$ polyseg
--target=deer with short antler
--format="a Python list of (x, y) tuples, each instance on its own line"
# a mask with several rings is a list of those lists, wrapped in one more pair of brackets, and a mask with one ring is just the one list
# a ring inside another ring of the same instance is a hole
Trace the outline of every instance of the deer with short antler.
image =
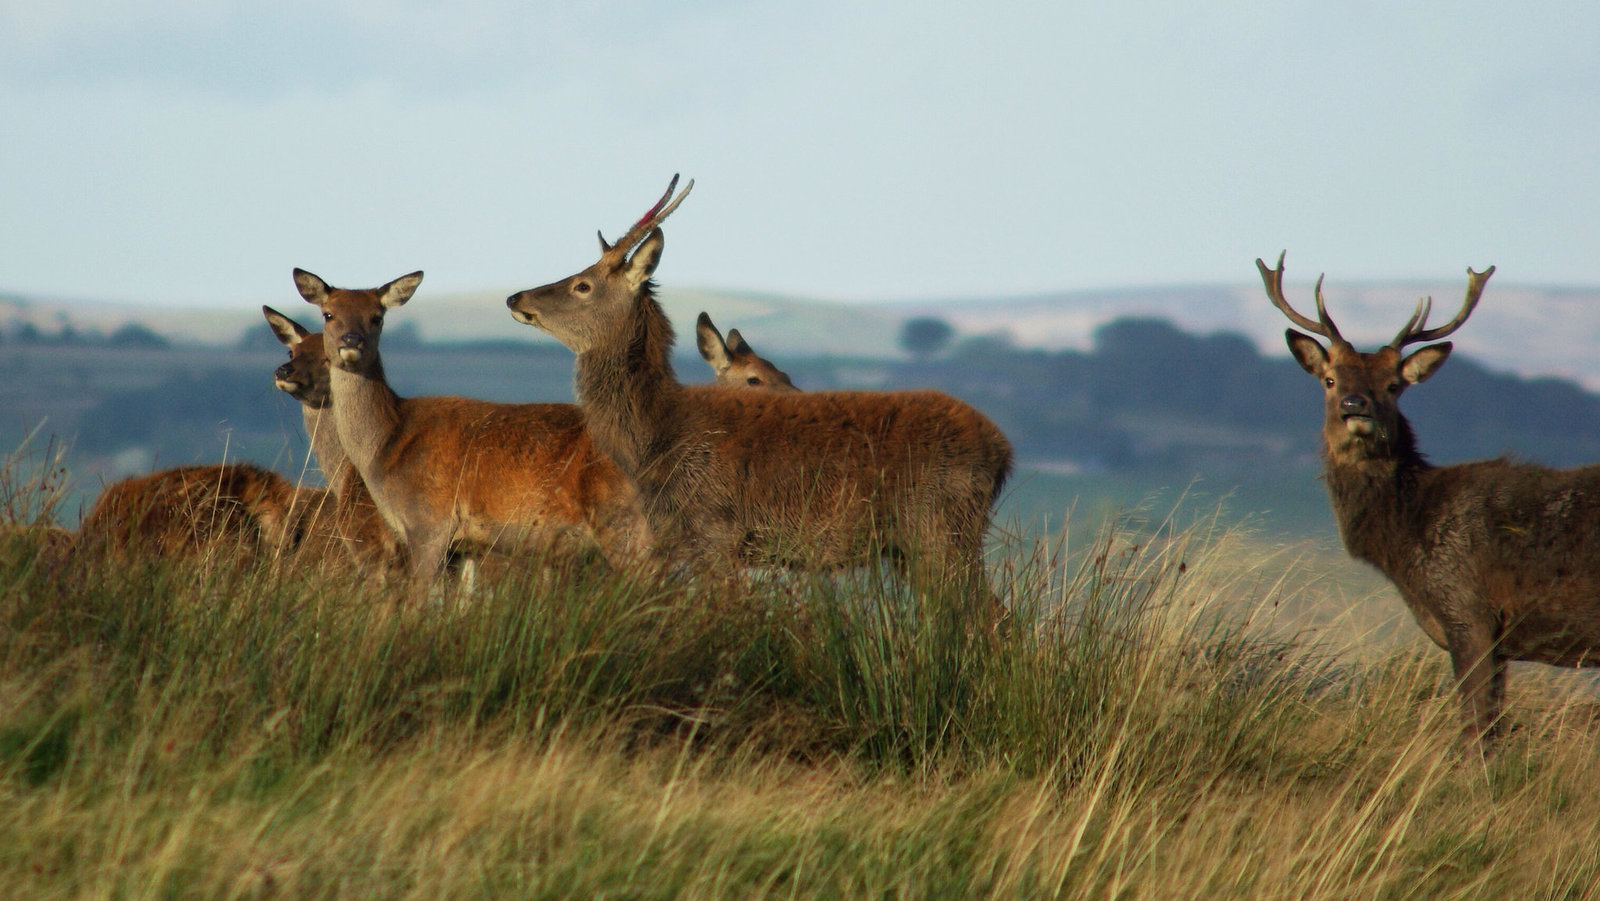
[(1012, 447), (991, 420), (960, 400), (935, 392), (817, 392), (732, 391), (713, 385), (682, 385), (670, 362), (674, 331), (656, 298), (652, 279), (665, 242), (659, 225), (687, 195), (693, 182), (675, 197), (676, 176), (659, 202), (613, 245), (601, 238), (600, 261), (571, 277), (512, 295), (506, 302), (514, 318), (548, 332), (576, 353), (575, 384), (590, 434), (637, 486), (661, 554), (713, 570), (743, 562), (817, 569), (856, 564), (883, 555), (902, 563), (914, 587), (927, 589), (951, 586), (999, 617), (983, 568), (982, 549), (991, 509), (1012, 467)]
[(300, 295), (322, 311), (324, 350), (331, 364), (329, 389), (338, 442), (407, 553), (410, 574), (418, 591), (426, 591), (452, 549), (472, 560), (486, 550), (522, 550), (562, 556), (595, 547), (615, 566), (627, 567), (642, 557), (649, 537), (632, 485), (606, 455), (594, 448), (577, 407), (569, 404), (503, 404), (458, 397), (401, 398), (387, 383), (379, 350), (385, 314), (410, 300), (423, 276), (415, 272), (373, 289), (335, 289), (314, 274), (296, 268), (293, 276)]
[(765, 389), (780, 392), (798, 392), (788, 375), (768, 360), (758, 355), (736, 328), (730, 329), (725, 339), (706, 312), (701, 311), (697, 320), (697, 346), (701, 355), (713, 369), (715, 384), (726, 387)]
[[(1473, 312), (1494, 269), (1469, 270), (1465, 301), (1456, 316), (1442, 326), (1427, 328), (1432, 299), (1423, 300), (1395, 338), (1376, 352), (1362, 353), (1341, 335), (1327, 311), (1319, 277), (1315, 292), (1317, 319), (1295, 312), (1283, 294), (1283, 258), (1274, 270), (1257, 261), (1269, 299), (1300, 330), (1287, 330), (1288, 347), (1301, 366), (1324, 385), (1324, 475), (1343, 542), (1351, 555), (1375, 566), (1392, 581), (1425, 633), (1449, 653), (1461, 696), (1467, 737), (1488, 740), (1497, 733), (1509, 660), (1520, 660), (1575, 667), (1600, 665), (1600, 471), (1600, 465), (1562, 471), (1499, 459), (1444, 466), (1433, 466), (1418, 452), (1414, 433), (1396, 403), (1405, 389), (1428, 379), (1446, 361), (1453, 345), (1437, 342), (1458, 330)], [(1427, 343), (1407, 356), (1406, 347)]]

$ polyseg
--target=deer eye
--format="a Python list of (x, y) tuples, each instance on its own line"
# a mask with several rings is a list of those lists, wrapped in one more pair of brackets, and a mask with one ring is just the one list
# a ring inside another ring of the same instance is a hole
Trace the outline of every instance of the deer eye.
[(324, 322), (331, 322), (334, 316), (329, 312), (322, 312), (322, 318)]
[(1387, 392), (1392, 395), (1397, 394), (1401, 391), (1402, 385), (1400, 381), (1393, 381), (1387, 385)]
[(591, 292), (593, 287), (591, 283), (587, 281), (580, 281), (574, 284), (573, 289), (574, 293), (581, 294), (587, 294)]
[(1325, 386), (1330, 389), (1335, 386), (1335, 382), (1334, 378), (1330, 377), (1325, 377), (1324, 382)]
[(761, 378), (756, 376), (747, 377), (747, 384), (753, 386), (760, 386), (762, 382)]
[(383, 318), (381, 315), (376, 315), (371, 318), (370, 322), (371, 326), (376, 327), (382, 324)]

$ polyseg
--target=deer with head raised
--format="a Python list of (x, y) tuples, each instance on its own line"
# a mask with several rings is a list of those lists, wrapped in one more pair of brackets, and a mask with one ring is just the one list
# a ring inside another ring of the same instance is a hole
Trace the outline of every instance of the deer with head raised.
[[(1480, 273), (1469, 269), (1465, 301), (1456, 316), (1442, 326), (1427, 328), (1431, 299), (1423, 301), (1393, 340), (1373, 353), (1358, 352), (1342, 335), (1327, 312), (1320, 277), (1315, 288), (1316, 320), (1292, 309), (1283, 292), (1283, 257), (1274, 270), (1257, 260), (1268, 298), (1300, 330), (1286, 330), (1288, 345), (1296, 361), (1324, 386), (1324, 475), (1343, 542), (1351, 555), (1375, 566), (1392, 581), (1425, 633), (1449, 653), (1461, 696), (1467, 737), (1489, 740), (1497, 733), (1509, 660), (1520, 660), (1575, 667), (1600, 665), (1600, 471), (1600, 465), (1562, 471), (1497, 459), (1445, 466), (1433, 466), (1419, 453), (1414, 433), (1396, 403), (1405, 389), (1428, 379), (1446, 360), (1453, 345), (1435, 342), (1456, 332), (1473, 312), (1494, 267)], [(1406, 346), (1427, 344), (1406, 355)]]
[(936, 392), (817, 392), (732, 391), (713, 385), (682, 385), (670, 365), (674, 331), (656, 298), (652, 279), (665, 241), (659, 225), (687, 195), (692, 183), (674, 198), (676, 176), (659, 202), (613, 245), (602, 238), (599, 262), (570, 277), (512, 295), (506, 302), (514, 318), (548, 332), (576, 353), (575, 384), (590, 434), (637, 486), (660, 553), (712, 569), (741, 562), (818, 569), (857, 564), (882, 555), (897, 560), (919, 589), (952, 585), (999, 617), (983, 568), (982, 549), (991, 509), (1010, 471), (1013, 451), (994, 423), (962, 401)]
[[(331, 405), (330, 368), (321, 332), (311, 332), (293, 319), (265, 305), (262, 312), (277, 338), (288, 348), (289, 360), (274, 370), (274, 385), (300, 402), (311, 451), (323, 473), (330, 496), (310, 511), (319, 533), (325, 532), (360, 566), (383, 576), (400, 565), (400, 550), (394, 533), (385, 525), (365, 485), (340, 444)], [(308, 505), (319, 500), (314, 493), (302, 489)]]
[(701, 311), (697, 320), (697, 346), (701, 355), (713, 369), (715, 383), (724, 387), (755, 388), (783, 392), (798, 392), (789, 376), (769, 361), (756, 353), (736, 328), (729, 331), (725, 340), (706, 312)]
[(336, 289), (315, 275), (296, 268), (293, 279), (302, 298), (320, 308), (324, 322), (323, 345), (330, 367), (329, 393), (339, 445), (369, 491), (378, 510), (404, 547), (414, 585), (424, 593), (453, 548), (471, 560), (487, 549), (524, 550), (561, 555), (596, 546), (609, 562), (619, 567), (631, 564), (644, 553), (649, 538), (633, 487), (608, 457), (594, 448), (577, 408), (569, 404), (503, 404), (457, 397), (400, 398), (387, 383), (379, 350), (385, 314), (410, 300), (423, 276), (417, 271), (373, 289)]

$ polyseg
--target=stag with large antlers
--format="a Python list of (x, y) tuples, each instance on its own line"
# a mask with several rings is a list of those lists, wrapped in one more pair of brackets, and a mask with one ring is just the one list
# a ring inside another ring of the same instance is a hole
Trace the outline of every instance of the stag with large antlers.
[[(1315, 291), (1317, 319), (1306, 317), (1292, 308), (1283, 294), (1283, 256), (1274, 270), (1257, 261), (1269, 299), (1302, 331), (1286, 330), (1289, 348), (1300, 365), (1323, 384), (1325, 479), (1343, 541), (1351, 555), (1375, 566), (1392, 581), (1427, 636), (1449, 652), (1462, 699), (1467, 737), (1488, 740), (1497, 732), (1510, 659), (1576, 667), (1600, 664), (1600, 466), (1559, 471), (1500, 459), (1434, 467), (1417, 450), (1415, 435), (1396, 404), (1404, 390), (1429, 378), (1449, 356), (1451, 343), (1427, 344), (1406, 356), (1406, 346), (1438, 341), (1457, 331), (1472, 313), (1494, 268), (1468, 274), (1466, 297), (1458, 315), (1442, 326), (1427, 328), (1432, 299), (1423, 300), (1392, 342), (1372, 353), (1358, 352), (1340, 333), (1326, 309), (1319, 277)], [(1326, 349), (1312, 334), (1328, 340)]]
[(602, 239), (600, 261), (573, 276), (507, 298), (513, 318), (546, 331), (576, 352), (576, 388), (590, 434), (636, 484), (660, 554), (672, 559), (684, 557), (709, 570), (745, 562), (817, 569), (855, 564), (883, 554), (899, 562), (919, 590), (951, 585), (998, 617), (983, 571), (982, 546), (992, 506), (1012, 466), (1011, 446), (995, 425), (970, 405), (936, 392), (847, 392), (785, 393), (681, 385), (670, 362), (674, 331), (656, 299), (652, 278), (665, 242), (659, 225), (687, 195), (693, 182), (674, 198), (676, 176), (661, 200), (613, 245)]

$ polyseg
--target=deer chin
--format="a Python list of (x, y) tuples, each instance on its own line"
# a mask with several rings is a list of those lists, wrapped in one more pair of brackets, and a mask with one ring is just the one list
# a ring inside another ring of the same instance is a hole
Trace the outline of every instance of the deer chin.
[(349, 347), (341, 347), (338, 351), (338, 360), (342, 368), (352, 371), (354, 371), (362, 359), (362, 353), (360, 349)]
[(1347, 431), (1352, 437), (1361, 438), (1370, 437), (1379, 431), (1376, 421), (1371, 416), (1357, 415), (1343, 416), (1343, 422)]
[(510, 312), (514, 319), (524, 324), (540, 327), (539, 316), (535, 313), (527, 312), (519, 308), (511, 308)]

